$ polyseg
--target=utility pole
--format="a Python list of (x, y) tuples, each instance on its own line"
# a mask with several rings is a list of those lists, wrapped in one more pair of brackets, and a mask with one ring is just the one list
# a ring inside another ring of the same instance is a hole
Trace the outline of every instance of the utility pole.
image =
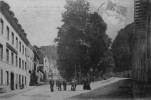
[(76, 62), (75, 62), (74, 66), (75, 64), (75, 79), (77, 79), (77, 73)]
[(98, 9), (97, 12), (98, 13), (100, 9), (105, 3), (105, 2), (101, 4)]
[(78, 63), (79, 69), (79, 83), (81, 83), (81, 76), (82, 78), (81, 73), (81, 68), (80, 63)]

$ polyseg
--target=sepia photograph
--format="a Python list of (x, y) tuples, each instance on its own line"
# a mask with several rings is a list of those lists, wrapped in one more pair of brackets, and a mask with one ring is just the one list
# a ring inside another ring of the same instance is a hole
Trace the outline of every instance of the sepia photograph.
[(0, 0), (0, 100), (151, 100), (151, 24), (151, 0)]

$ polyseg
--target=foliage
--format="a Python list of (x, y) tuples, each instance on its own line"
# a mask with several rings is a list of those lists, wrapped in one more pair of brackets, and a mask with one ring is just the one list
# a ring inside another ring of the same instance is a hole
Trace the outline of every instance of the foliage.
[(57, 60), (57, 51), (56, 53), (57, 49), (55, 45), (50, 45), (48, 46), (43, 46), (39, 48), (42, 48), (44, 50), (47, 55), (50, 61), (51, 60)]
[[(86, 75), (90, 70), (90, 68), (93, 68), (93, 70), (97, 69), (98, 71), (102, 70), (106, 70), (105, 66), (106, 67), (110, 66), (108, 62), (111, 58), (112, 59), (111, 55), (112, 56), (109, 52), (109, 48), (111, 43), (111, 40), (105, 32), (107, 28), (106, 24), (103, 20), (101, 16), (96, 13), (91, 14), (89, 11), (89, 3), (84, 0), (67, 0), (67, 4), (65, 6), (66, 11), (62, 14), (62, 21), (65, 23), (60, 27), (58, 27), (58, 35), (56, 39), (54, 40), (58, 43), (57, 47), (58, 59), (57, 63), (59, 67), (60, 72), (63, 77), (69, 79), (73, 78), (74, 75), (75, 77), (81, 75), (77, 73), (82, 73), (82, 75)], [(103, 66), (102, 66), (101, 61), (106, 61)], [(112, 61), (109, 63), (114, 63), (113, 59)], [(100, 67), (103, 67), (104, 65), (104, 69)]]
[[(101, 16), (100, 16), (96, 13), (92, 14), (91, 13), (90, 19), (90, 23), (87, 27), (86, 32), (87, 36), (86, 38), (88, 42), (89, 46), (90, 45), (88, 49), (88, 54), (90, 58), (90, 67), (93, 67), (94, 71), (95, 70), (106, 72), (107, 71), (106, 69), (109, 65), (109, 61), (110, 63), (114, 64), (114, 60), (113, 62), (110, 62), (110, 60), (109, 60), (112, 55), (109, 53), (111, 53), (109, 49), (111, 42), (111, 37), (110, 39), (106, 33), (105, 34), (107, 27), (107, 26), (105, 22), (103, 20)], [(111, 59), (113, 60), (112, 57)]]
[(112, 48), (113, 55), (115, 62), (115, 66), (116, 66), (114, 70), (118, 72), (123, 71), (129, 70), (129, 69), (131, 66), (132, 52), (134, 37), (134, 23), (128, 25), (123, 29), (121, 29), (118, 33), (118, 35), (117, 35), (115, 40), (113, 41)]

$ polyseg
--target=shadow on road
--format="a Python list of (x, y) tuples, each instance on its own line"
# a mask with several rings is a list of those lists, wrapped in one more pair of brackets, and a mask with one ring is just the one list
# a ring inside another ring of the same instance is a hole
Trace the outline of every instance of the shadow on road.
[(133, 100), (132, 93), (131, 89), (129, 88), (121, 88), (124, 83), (124, 80), (120, 80), (116, 82), (105, 86), (103, 87), (98, 88), (89, 92), (80, 94), (72, 97), (68, 98), (68, 100)]

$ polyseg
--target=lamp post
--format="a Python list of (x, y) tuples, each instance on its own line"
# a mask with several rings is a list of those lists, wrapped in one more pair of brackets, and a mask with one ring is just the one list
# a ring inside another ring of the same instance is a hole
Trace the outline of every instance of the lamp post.
[(97, 12), (98, 13), (100, 9), (105, 3), (105, 2), (101, 4), (98, 9)]

